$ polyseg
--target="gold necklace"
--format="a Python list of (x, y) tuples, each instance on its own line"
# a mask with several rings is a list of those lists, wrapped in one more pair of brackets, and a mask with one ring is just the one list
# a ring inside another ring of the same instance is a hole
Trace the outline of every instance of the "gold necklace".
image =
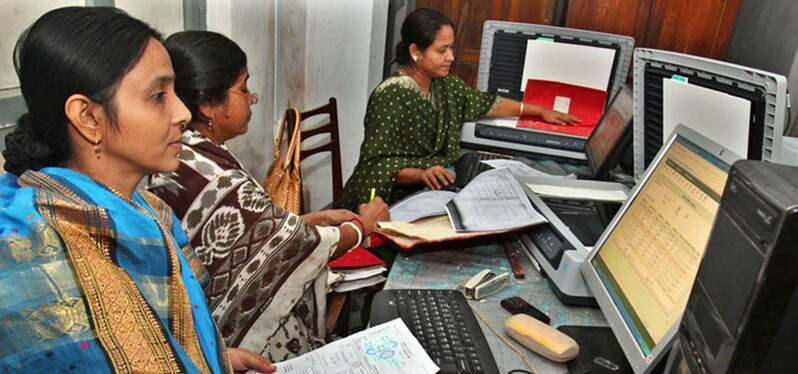
[(142, 206), (138, 203), (133, 200), (133, 194), (129, 199), (124, 196), (117, 190), (109, 186), (104, 186), (113, 194), (129, 204), (135, 209), (146, 216), (153, 221), (161, 228), (160, 222), (154, 217)]

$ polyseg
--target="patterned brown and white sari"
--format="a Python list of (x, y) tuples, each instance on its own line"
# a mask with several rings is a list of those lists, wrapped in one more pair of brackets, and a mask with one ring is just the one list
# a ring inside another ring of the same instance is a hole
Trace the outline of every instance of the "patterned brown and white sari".
[(183, 134), (179, 168), (176, 172), (153, 176), (149, 189), (170, 205), (180, 219), (192, 246), (210, 274), (210, 279), (204, 286), (208, 304), (226, 342), (230, 346), (249, 349), (264, 354), (274, 362), (280, 362), (323, 345), (327, 286), (327, 262), (339, 240), (338, 228), (311, 226), (299, 217), (273, 205), (268, 195), (225, 146), (218, 146), (198, 133), (188, 130)]

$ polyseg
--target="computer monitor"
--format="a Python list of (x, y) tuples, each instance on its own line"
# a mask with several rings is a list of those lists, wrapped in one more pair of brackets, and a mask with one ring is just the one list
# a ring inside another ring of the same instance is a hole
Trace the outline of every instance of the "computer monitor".
[(740, 157), (725, 148), (680, 124), (655, 159), (630, 197), (602, 235), (595, 248), (580, 269), (587, 285), (605, 316), (629, 362), (636, 373), (647, 373), (666, 355), (690, 293), (719, 205), (731, 164)]
[(631, 126), (633, 119), (633, 96), (630, 88), (624, 84), (613, 99), (585, 145), (585, 151), (588, 163), (593, 173), (593, 178), (603, 180), (608, 179), (609, 170), (617, 164), (631, 140)]
[(782, 135), (787, 119), (787, 79), (781, 75), (711, 59), (659, 50), (639, 48), (634, 51), (634, 103), (635, 111), (633, 140), (635, 177), (639, 178), (650, 164), (669, 135), (671, 126), (681, 122), (745, 158), (770, 162), (782, 162)]

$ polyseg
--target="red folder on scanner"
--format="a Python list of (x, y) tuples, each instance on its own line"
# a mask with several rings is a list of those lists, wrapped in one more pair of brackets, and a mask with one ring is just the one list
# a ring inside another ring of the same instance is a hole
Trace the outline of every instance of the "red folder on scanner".
[(523, 117), (519, 119), (517, 127), (562, 134), (584, 137), (589, 137), (602, 115), (607, 99), (607, 92), (602, 90), (551, 81), (528, 79), (523, 100), (524, 104), (534, 104), (549, 109), (562, 111), (578, 117), (582, 122), (574, 125), (557, 125), (544, 122), (541, 117)]

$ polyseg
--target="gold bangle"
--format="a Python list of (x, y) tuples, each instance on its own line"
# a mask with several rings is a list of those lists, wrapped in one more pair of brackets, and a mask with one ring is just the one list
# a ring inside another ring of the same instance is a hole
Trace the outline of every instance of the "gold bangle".
[(521, 118), (523, 116), (524, 108), (524, 104), (525, 103), (521, 102), (520, 109), (519, 108), (519, 113), (518, 117)]

